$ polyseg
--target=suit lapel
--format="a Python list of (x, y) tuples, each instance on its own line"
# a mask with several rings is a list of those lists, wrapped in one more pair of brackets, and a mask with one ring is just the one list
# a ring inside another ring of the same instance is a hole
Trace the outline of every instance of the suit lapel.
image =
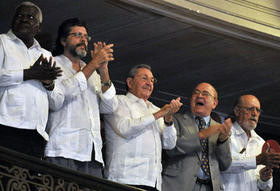
[(188, 127), (185, 129), (190, 133), (188, 134), (194, 135), (198, 133), (198, 129), (195, 122), (195, 118), (194, 120), (193, 118), (186, 115), (184, 115), (184, 119), (186, 126), (184, 127)]
[[(189, 133), (187, 134), (193, 135), (194, 135), (194, 136), (198, 134), (199, 131), (194, 118), (189, 116), (185, 114), (184, 117), (184, 123), (185, 123), (184, 127), (186, 127), (185, 130)], [(201, 158), (201, 152), (197, 151), (199, 152), (196, 152), (197, 155), (200, 160)]]
[[(214, 149), (217, 142), (218, 136), (218, 134), (216, 134), (214, 135), (209, 137), (208, 142), (208, 148), (209, 154), (213, 152)], [(218, 125), (218, 123), (212, 119), (209, 120), (211, 120), (210, 122), (210, 126), (214, 125)]]

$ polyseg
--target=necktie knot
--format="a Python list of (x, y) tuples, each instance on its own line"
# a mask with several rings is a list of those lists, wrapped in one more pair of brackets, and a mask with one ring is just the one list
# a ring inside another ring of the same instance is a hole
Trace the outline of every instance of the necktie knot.
[(198, 128), (199, 126), (199, 130), (205, 129), (206, 125), (206, 124), (205, 120), (201, 117), (196, 117), (196, 119), (197, 119), (199, 123)]

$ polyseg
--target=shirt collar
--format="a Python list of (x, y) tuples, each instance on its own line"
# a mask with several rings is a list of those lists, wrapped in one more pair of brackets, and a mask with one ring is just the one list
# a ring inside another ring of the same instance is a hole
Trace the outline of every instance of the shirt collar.
[(67, 57), (64, 55), (62, 54), (57, 57), (61, 57), (60, 58), (63, 62), (63, 64), (70, 68), (72, 68), (72, 64), (71, 60)]
[(205, 119), (206, 124), (209, 124), (210, 120), (210, 116), (203, 117), (204, 121)]
[[(206, 117), (202, 117), (207, 125), (209, 124), (210, 120), (210, 116), (204, 116)], [(196, 116), (192, 114), (192, 115), (194, 119), (198, 116)]]
[[(235, 128), (235, 134), (237, 135), (241, 135), (245, 134), (247, 137), (247, 135), (243, 129), (242, 128), (237, 121), (236, 122), (235, 121), (233, 125)], [(255, 131), (253, 130), (251, 130), (251, 138), (257, 138), (258, 137)]]
[[(14, 41), (18, 41), (25, 45), (23, 41), (15, 35), (11, 29), (10, 29), (7, 34), (8, 37)], [(37, 40), (34, 38), (34, 42), (32, 46), (29, 48), (41, 47)]]
[[(62, 54), (57, 57), (61, 57), (59, 58), (64, 62), (62, 63), (66, 65), (65, 66), (73, 70), (75, 74), (77, 72), (73, 69), (72, 65), (72, 61), (67, 57), (63, 54)], [(80, 61), (81, 68), (83, 68), (86, 64), (81, 60)]]
[(146, 104), (147, 104), (148, 107), (152, 105), (150, 101), (149, 103), (148, 99), (146, 102), (142, 99), (137, 97), (133, 94), (131, 92), (127, 92), (127, 94), (126, 94), (129, 99), (134, 102), (142, 102)]

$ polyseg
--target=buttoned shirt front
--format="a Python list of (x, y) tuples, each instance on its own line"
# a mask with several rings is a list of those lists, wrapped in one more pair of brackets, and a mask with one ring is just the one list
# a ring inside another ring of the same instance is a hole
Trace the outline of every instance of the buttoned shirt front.
[(265, 166), (263, 165), (256, 165), (256, 156), (261, 153), (262, 147), (265, 141), (259, 136), (258, 136), (254, 130), (251, 131), (251, 136), (249, 141), (247, 135), (237, 122), (235, 122), (232, 127), (231, 131), (232, 133), (230, 139), (230, 144), (232, 156), (232, 163), (228, 170), (221, 172), (222, 179), (224, 187), (225, 187), (225, 191), (237, 190), (238, 191), (252, 191), (267, 190), (271, 190), (273, 183), (271, 178), (265, 182), (260, 179), (259, 170)]
[(142, 99), (138, 98), (131, 93), (127, 93), (127, 95), (119, 95), (118, 98), (119, 103), (118, 108), (112, 115), (105, 115), (106, 149), (106, 167), (105, 176), (110, 180), (125, 184), (138, 185), (144, 185), (154, 187), (161, 191), (161, 173), (162, 169), (161, 160), (161, 156), (162, 148), (167, 149), (171, 149), (175, 147), (176, 141), (176, 130), (174, 126), (166, 126), (162, 118), (155, 120), (153, 114), (160, 109), (148, 101), (146, 102)]
[(11, 30), (6, 34), (1, 34), (0, 37), (0, 124), (22, 129), (35, 129), (48, 141), (48, 136), (45, 131), (48, 115), (48, 103), (47, 92), (43, 86), (42, 83), (37, 80), (31, 80), (23, 81), (23, 70), (29, 68), (34, 64), (41, 54), (45, 57), (49, 59), (51, 53), (40, 46), (38, 42), (34, 39), (34, 43), (29, 49)]
[[(82, 71), (76, 72), (72, 67), (72, 63), (68, 58), (63, 55), (55, 57), (57, 64), (63, 71), (63, 76), (56, 81), (54, 90), (49, 92), (50, 114), (47, 128), (49, 133), (50, 139), (46, 146), (45, 155), (51, 157), (61, 157), (73, 159), (80, 161), (91, 161), (91, 157), (94, 143), (95, 160), (103, 164), (102, 154), (101, 152), (102, 146), (102, 142), (100, 128), (100, 113), (109, 113), (116, 109), (117, 105), (117, 100), (115, 97), (116, 92), (113, 83), (111, 86), (105, 93), (102, 93), (100, 77), (95, 71), (87, 81)], [(81, 61), (81, 65), (84, 67), (85, 63)]]

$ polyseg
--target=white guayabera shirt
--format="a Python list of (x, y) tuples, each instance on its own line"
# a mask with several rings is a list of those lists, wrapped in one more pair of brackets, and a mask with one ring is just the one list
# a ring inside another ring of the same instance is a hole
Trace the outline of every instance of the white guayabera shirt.
[(261, 153), (262, 147), (265, 141), (259, 136), (258, 136), (254, 130), (251, 131), (251, 137), (249, 140), (244, 130), (240, 126), (236, 121), (233, 125), (231, 130), (232, 132), (230, 139), (230, 144), (232, 155), (232, 163), (228, 170), (221, 172), (223, 184), (225, 188), (225, 191), (229, 191), (233, 190), (240, 191), (257, 191), (262, 190), (266, 191), (272, 189), (273, 183), (272, 178), (267, 181), (268, 182), (263, 182), (260, 178), (259, 172), (265, 165), (256, 165), (256, 156)]
[(43, 136), (45, 140), (48, 140), (48, 136), (45, 130), (48, 117), (48, 103), (47, 92), (40, 81), (36, 80), (31, 80), (23, 81), (23, 70), (29, 68), (34, 64), (41, 54), (45, 57), (49, 59), (51, 53), (40, 46), (38, 42), (34, 39), (34, 43), (29, 49), (11, 30), (6, 34), (1, 34), (0, 37), (0, 124), (22, 129), (35, 129)]
[[(54, 90), (49, 92), (50, 114), (47, 128), (49, 133), (50, 139), (46, 146), (45, 155), (49, 157), (62, 157), (70, 159), (74, 159), (80, 161), (91, 161), (92, 151), (95, 152), (95, 160), (103, 164), (102, 151), (102, 142), (100, 128), (100, 113), (109, 113), (114, 111), (117, 106), (116, 91), (113, 85), (103, 94), (101, 90), (101, 83), (99, 74), (95, 71), (87, 81), (82, 72), (76, 72), (72, 67), (72, 63), (68, 58), (63, 55), (55, 57), (57, 64), (63, 71), (62, 75), (55, 84)], [(82, 66), (86, 65), (81, 61)]]
[(126, 184), (137, 185), (143, 185), (155, 187), (160, 191), (162, 182), (161, 173), (162, 169), (161, 160), (161, 156), (162, 148), (167, 149), (171, 149), (175, 147), (177, 138), (176, 135), (176, 130), (174, 126), (165, 126), (163, 118), (155, 120), (153, 114), (160, 109), (150, 102), (145, 103), (143, 99), (138, 98), (131, 93), (127, 93), (127, 95), (121, 95), (117, 96), (119, 105), (117, 110), (112, 114), (104, 116), (105, 122), (106, 146), (106, 167), (105, 176), (110, 180)]

